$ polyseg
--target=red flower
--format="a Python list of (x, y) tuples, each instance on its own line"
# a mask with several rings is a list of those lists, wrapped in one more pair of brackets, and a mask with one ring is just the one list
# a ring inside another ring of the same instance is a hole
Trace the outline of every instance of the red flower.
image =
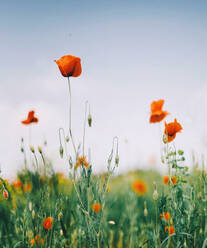
[(80, 76), (81, 72), (82, 72), (81, 63), (81, 59), (77, 57), (71, 55), (67, 55), (62, 57), (58, 60), (54, 60), (57, 64), (60, 70), (60, 71), (64, 77), (76, 77)]
[(169, 176), (164, 176), (163, 179), (163, 183), (167, 185), (168, 183), (169, 185)]
[(151, 108), (150, 123), (156, 123), (161, 121), (168, 115), (170, 114), (166, 111), (162, 110), (162, 108), (164, 104), (164, 100), (160, 99), (162, 100), (154, 101), (151, 103)]
[(165, 130), (164, 132), (167, 137), (167, 142), (170, 142), (174, 140), (176, 136), (176, 134), (182, 130), (183, 129), (180, 123), (178, 123), (176, 119), (173, 120), (175, 121), (167, 124), (165, 121)]
[(101, 209), (101, 205), (99, 203), (95, 203), (91, 205), (91, 207), (95, 213), (98, 213)]
[(53, 218), (51, 217), (47, 217), (44, 221), (43, 223), (43, 227), (48, 230), (52, 228), (53, 222)]
[(132, 185), (132, 190), (138, 194), (139, 196), (144, 195), (147, 191), (147, 187), (146, 183), (142, 180), (137, 180), (133, 182)]
[(160, 214), (161, 219), (163, 219), (164, 216), (166, 222), (167, 221), (170, 219), (170, 213), (168, 212), (163, 213), (165, 214)]
[(31, 110), (33, 111), (29, 111), (28, 115), (26, 120), (21, 121), (22, 124), (27, 125), (31, 124), (32, 123), (38, 123), (38, 117), (37, 119), (34, 115), (35, 111)]
[(7, 190), (5, 188), (3, 191), (3, 195), (5, 199), (8, 199), (9, 195)]

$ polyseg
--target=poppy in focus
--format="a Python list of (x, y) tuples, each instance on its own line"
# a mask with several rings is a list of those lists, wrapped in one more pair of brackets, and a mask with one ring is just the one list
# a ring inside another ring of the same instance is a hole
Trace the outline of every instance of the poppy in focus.
[(167, 124), (165, 121), (165, 128), (164, 132), (167, 137), (167, 141), (168, 143), (174, 140), (176, 136), (176, 134), (182, 130), (183, 129), (180, 123), (178, 123), (176, 119), (173, 120), (175, 121)]
[(76, 77), (80, 76), (82, 71), (81, 64), (81, 59), (75, 56), (69, 55), (65, 55), (58, 60), (54, 60), (58, 66), (60, 70), (60, 71), (64, 77)]
[(155, 123), (160, 122), (168, 115), (170, 114), (166, 111), (162, 110), (164, 104), (164, 100), (160, 99), (162, 100), (154, 101), (151, 103), (151, 108), (150, 123)]
[(28, 115), (26, 120), (21, 121), (22, 124), (27, 125), (31, 124), (32, 123), (38, 123), (38, 118), (34, 116), (35, 112), (36, 111), (31, 110), (33, 111), (29, 111)]
[(142, 180), (137, 180), (133, 182), (132, 185), (132, 190), (138, 194), (139, 196), (144, 195), (147, 191), (147, 187), (146, 183)]

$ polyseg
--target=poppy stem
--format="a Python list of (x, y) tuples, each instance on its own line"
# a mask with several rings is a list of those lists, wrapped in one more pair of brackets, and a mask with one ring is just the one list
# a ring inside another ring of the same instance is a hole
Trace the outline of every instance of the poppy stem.
[(72, 134), (71, 123), (72, 122), (71, 119), (71, 110), (72, 106), (71, 95), (71, 88), (70, 83), (70, 79), (68, 76), (68, 80), (69, 94), (69, 132), (72, 142), (75, 153), (76, 158), (77, 157), (77, 153), (75, 145)]
[(85, 104), (85, 112), (84, 123), (83, 136), (83, 155), (84, 157), (84, 153), (85, 141), (85, 137), (86, 123), (86, 117), (87, 111), (88, 101), (86, 101)]

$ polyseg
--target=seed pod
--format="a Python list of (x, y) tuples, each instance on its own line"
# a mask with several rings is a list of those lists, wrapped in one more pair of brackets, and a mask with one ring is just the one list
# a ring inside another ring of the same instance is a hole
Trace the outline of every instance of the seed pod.
[(92, 117), (90, 113), (89, 112), (88, 119), (88, 124), (90, 128), (92, 125)]
[(115, 163), (117, 167), (119, 163), (119, 156), (117, 155), (115, 159)]
[(64, 151), (62, 145), (60, 145), (59, 151), (61, 159), (62, 157), (63, 159), (63, 155)]
[(69, 140), (69, 136), (66, 136), (65, 141), (66, 139), (67, 144), (68, 143), (70, 139)]

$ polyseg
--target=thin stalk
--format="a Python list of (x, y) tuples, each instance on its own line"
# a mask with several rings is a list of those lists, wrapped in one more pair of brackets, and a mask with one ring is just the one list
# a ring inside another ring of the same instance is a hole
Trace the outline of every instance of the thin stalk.
[(84, 151), (85, 141), (85, 137), (86, 123), (86, 119), (87, 109), (88, 101), (86, 101), (85, 104), (85, 113), (84, 122), (83, 135), (83, 157), (84, 155)]
[(69, 96), (69, 132), (72, 142), (75, 154), (76, 158), (77, 157), (77, 153), (74, 141), (72, 134), (72, 126), (71, 128), (72, 124), (72, 122), (71, 118), (72, 120), (71, 113), (72, 105), (71, 92), (70, 79), (68, 76), (68, 80)]

